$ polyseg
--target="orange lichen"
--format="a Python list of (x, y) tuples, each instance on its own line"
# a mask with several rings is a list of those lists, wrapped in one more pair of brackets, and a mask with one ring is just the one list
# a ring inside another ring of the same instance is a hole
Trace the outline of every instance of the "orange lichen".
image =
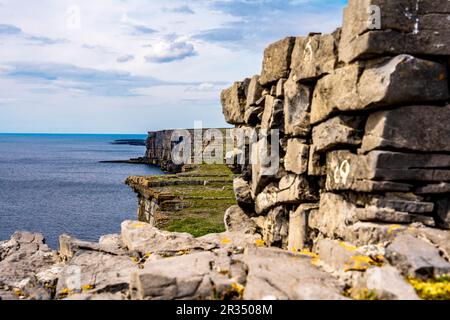
[(258, 247), (264, 247), (266, 244), (264, 240), (258, 239), (259, 240), (255, 240), (255, 245)]
[(353, 256), (350, 258), (350, 262), (345, 264), (344, 269), (344, 271), (366, 271), (370, 266), (374, 266), (381, 267), (384, 263), (384, 257), (380, 255), (371, 257), (372, 256), (368, 256), (356, 255), (358, 256)]
[(226, 245), (231, 243), (233, 241), (231, 239), (227, 238), (223, 238), (221, 241), (221, 243)]

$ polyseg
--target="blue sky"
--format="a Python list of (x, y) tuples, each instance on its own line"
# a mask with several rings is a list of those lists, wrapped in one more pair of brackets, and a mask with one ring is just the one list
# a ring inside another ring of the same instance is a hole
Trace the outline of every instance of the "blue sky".
[(219, 97), (221, 90), (237, 80), (260, 73), (263, 49), (270, 43), (286, 36), (306, 35), (310, 32), (331, 32), (341, 24), (344, 0), (193, 0), (189, 1), (143, 0), (39, 0), (0, 0), (0, 132), (95, 133), (143, 133), (149, 130), (192, 127), (195, 121), (203, 121), (205, 127), (225, 127)]

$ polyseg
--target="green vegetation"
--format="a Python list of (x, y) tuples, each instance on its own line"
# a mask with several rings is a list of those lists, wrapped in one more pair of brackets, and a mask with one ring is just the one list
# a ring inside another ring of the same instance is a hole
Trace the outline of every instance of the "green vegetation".
[(175, 232), (186, 232), (198, 237), (212, 233), (219, 233), (225, 231), (223, 220), (224, 213), (231, 206), (236, 204), (232, 183), (235, 176), (227, 166), (223, 165), (200, 165), (192, 167), (190, 171), (173, 175), (153, 176), (142, 177), (145, 179), (138, 182), (138, 192), (150, 194), (166, 194), (173, 196), (174, 200), (159, 203), (161, 209), (154, 216), (156, 219), (156, 226), (164, 230)]

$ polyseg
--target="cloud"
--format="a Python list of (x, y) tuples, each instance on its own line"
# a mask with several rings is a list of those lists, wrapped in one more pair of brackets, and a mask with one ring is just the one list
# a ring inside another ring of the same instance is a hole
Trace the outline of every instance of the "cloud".
[(64, 39), (53, 39), (43, 36), (39, 36), (31, 35), (26, 33), (20, 28), (16, 26), (7, 24), (0, 24), (0, 36), (14, 36), (19, 37), (25, 40), (30, 44), (45, 45), (51, 45), (65, 43), (68, 41)]
[(134, 89), (165, 84), (166, 82), (150, 77), (134, 76), (127, 72), (113, 71), (105, 71), (87, 68), (83, 68), (68, 64), (38, 63), (40, 64), (20, 63), (10, 64), (10, 69), (5, 71), (3, 75), (9, 78), (35, 84), (47, 85), (51, 87), (68, 90), (72, 90), (89, 94), (103, 96), (130, 96), (135, 95)]
[(19, 28), (15, 26), (6, 24), (0, 24), (0, 35), (15, 35), (23, 33), (21, 32), (23, 31)]
[(176, 35), (169, 35), (157, 40), (153, 43), (146, 46), (150, 51), (145, 55), (145, 60), (150, 63), (168, 63), (183, 60), (189, 57), (195, 56), (197, 54), (193, 44), (181, 38)]
[(195, 14), (195, 11), (190, 7), (187, 5), (182, 5), (184, 6), (180, 6), (171, 8), (166, 8), (168, 7), (163, 8), (163, 12), (175, 13), (184, 14)]
[(153, 34), (158, 32), (157, 30), (147, 26), (140, 22), (136, 20), (130, 18), (127, 14), (123, 14), (121, 20), (122, 23), (128, 27), (132, 29), (132, 31), (131, 35), (146, 35)]
[(125, 63), (133, 60), (136, 58), (132, 55), (125, 55), (118, 57), (116, 61), (119, 63)]
[(216, 83), (204, 82), (194, 86), (190, 86), (186, 87), (185, 91), (188, 92), (216, 92), (221, 90), (226, 83), (224, 82)]

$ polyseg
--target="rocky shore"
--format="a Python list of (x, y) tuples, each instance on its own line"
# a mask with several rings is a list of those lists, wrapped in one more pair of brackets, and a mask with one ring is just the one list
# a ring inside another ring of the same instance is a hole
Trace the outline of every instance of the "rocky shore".
[[(138, 221), (123, 221), (120, 234), (102, 236), (96, 244), (64, 235), (60, 236), (58, 252), (46, 247), (43, 235), (18, 232), (7, 241), (0, 242), (0, 299), (79, 299), (84, 300), (117, 299), (157, 300), (164, 299), (279, 299), (450, 300), (450, 104), (449, 81), (450, 57), (450, 2), (445, 0), (366, 0), (349, 0), (342, 27), (329, 35), (311, 34), (305, 37), (288, 37), (269, 46), (265, 51), (261, 74), (237, 82), (223, 91), (221, 97), (225, 119), (239, 129), (266, 133), (261, 141), (246, 144), (258, 161), (234, 164), (228, 173), (187, 172), (192, 168), (172, 165), (170, 131), (149, 133), (145, 160), (177, 174), (160, 177), (129, 177), (126, 183), (137, 193), (139, 202)], [(164, 231), (182, 215), (220, 220), (223, 229), (204, 234)], [(380, 25), (373, 29), (366, 23), (371, 20), (370, 5), (381, 7)], [(273, 131), (280, 137), (280, 159), (267, 154), (265, 147), (276, 141)], [(269, 167), (274, 161), (277, 169), (274, 175)]]

